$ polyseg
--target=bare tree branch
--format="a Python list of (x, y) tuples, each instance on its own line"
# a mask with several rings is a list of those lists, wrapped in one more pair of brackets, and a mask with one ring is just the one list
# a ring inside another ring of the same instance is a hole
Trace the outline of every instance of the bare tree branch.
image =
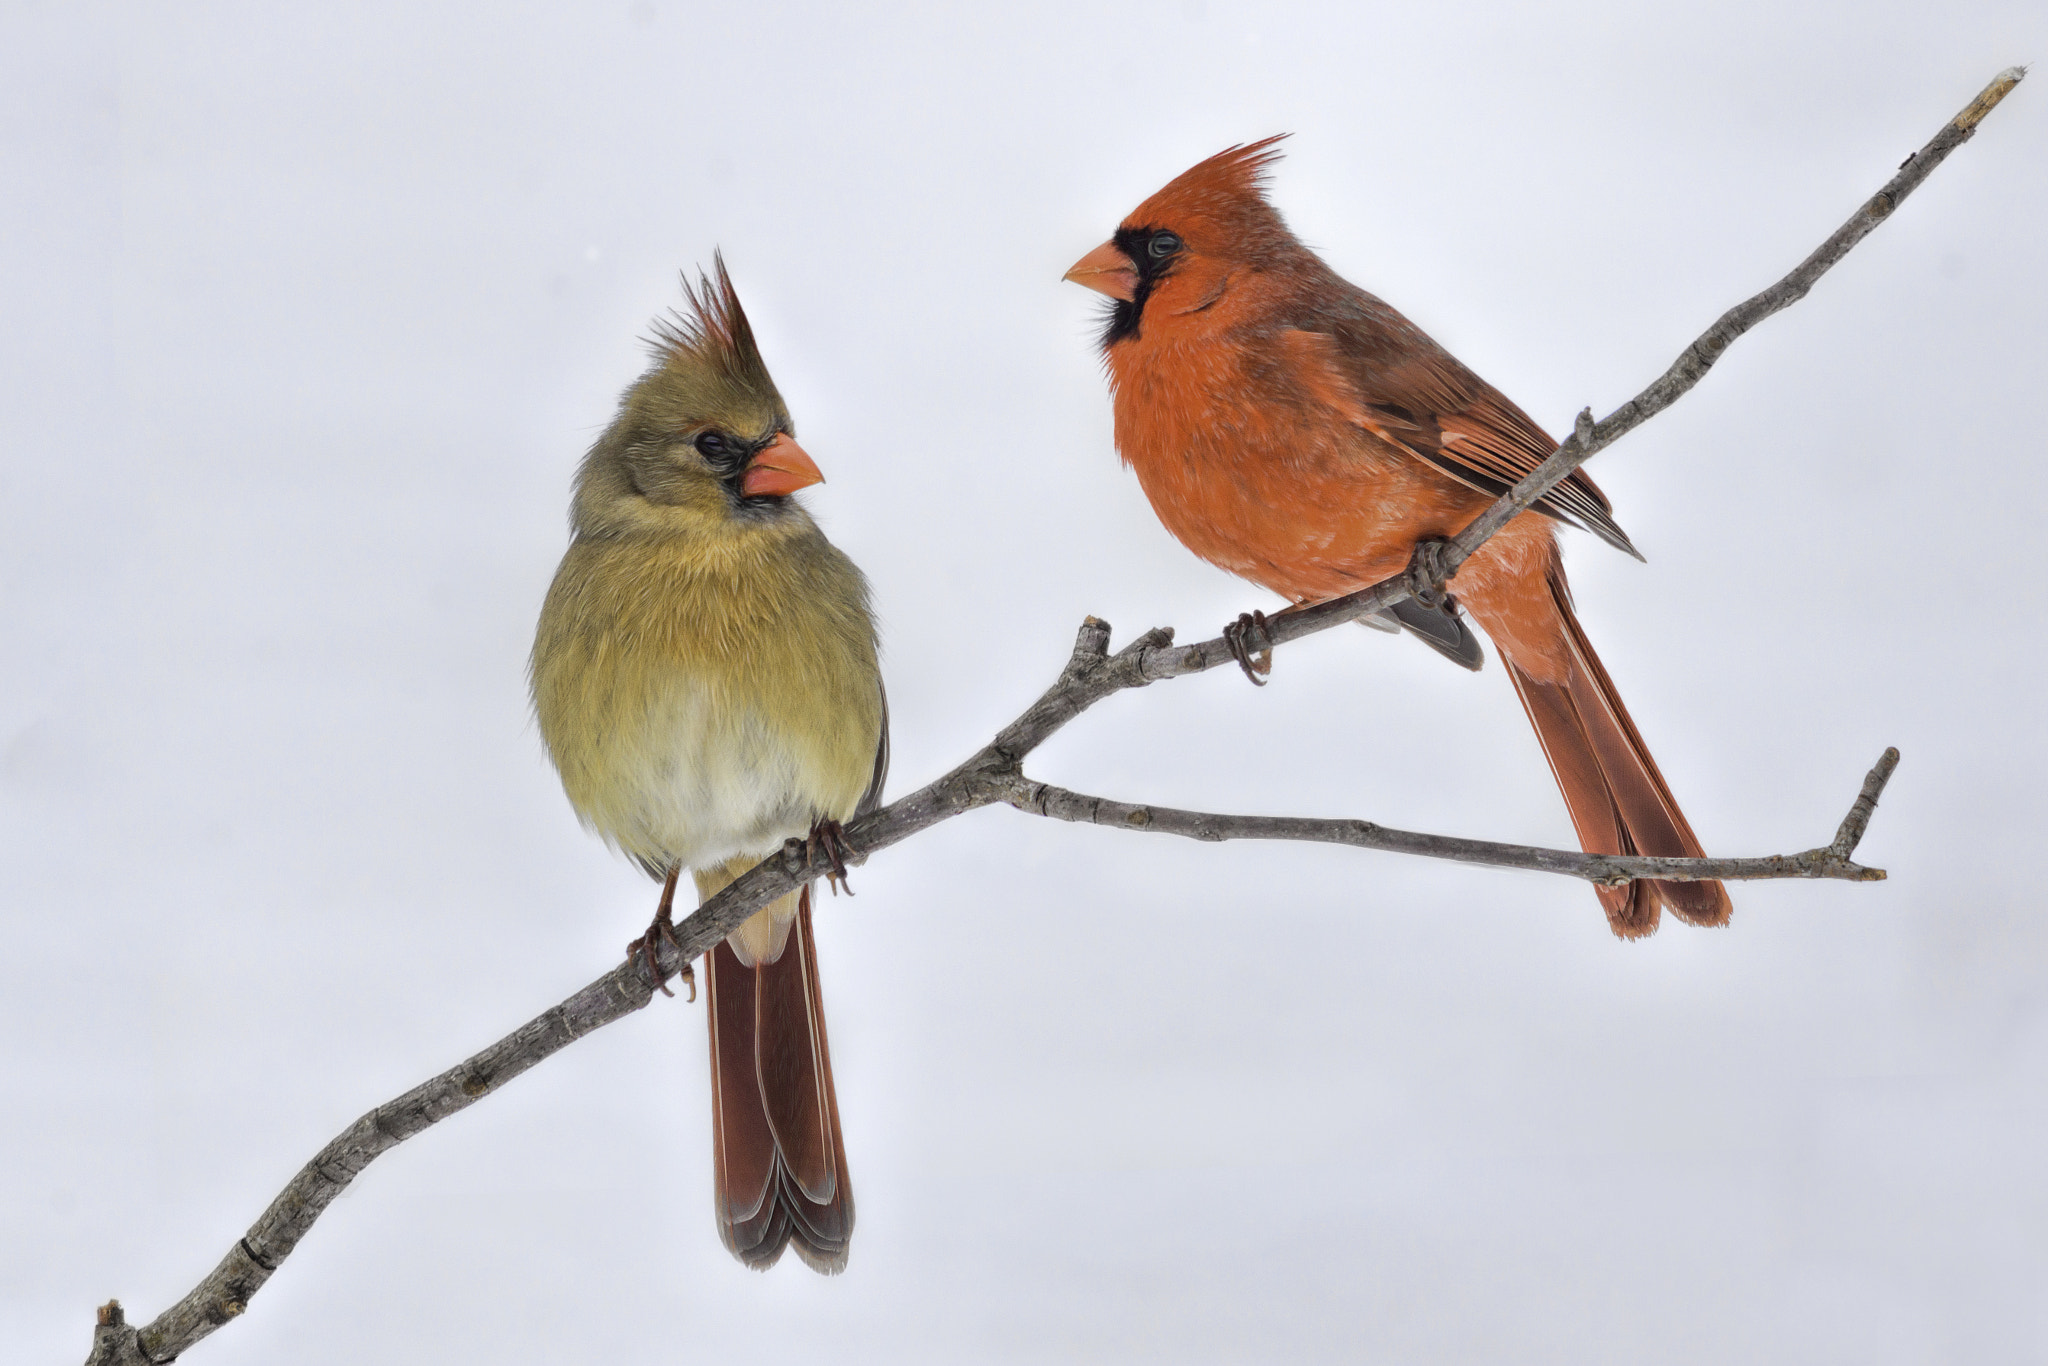
[[(1688, 859), (1605, 856), (1411, 833), (1359, 821), (1216, 815), (1116, 802), (1037, 783), (1022, 774), (1023, 759), (1067, 722), (1113, 693), (1235, 662), (1223, 638), (1175, 648), (1169, 628), (1148, 631), (1111, 655), (1108, 624), (1089, 617), (1058, 681), (986, 747), (939, 780), (845, 827), (852, 864), (953, 816), (998, 802), (1051, 818), (1214, 840), (1252, 838), (1326, 842), (1566, 875), (1606, 884), (1643, 876), (1674, 880), (1709, 878), (1832, 878), (1867, 882), (1885, 875), (1850, 860), (1899, 755), (1887, 749), (1830, 845), (1796, 854), (1754, 859)], [(636, 956), (452, 1069), (365, 1114), (315, 1154), (200, 1285), (143, 1329), (129, 1325), (117, 1300), (100, 1308), (88, 1366), (161, 1366), (239, 1314), (333, 1200), (377, 1155), (473, 1103), (577, 1039), (647, 1005), (659, 985)], [(1731, 342), (1770, 314), (1790, 305), (1890, 213), (2024, 76), (2017, 66), (2002, 73), (1839, 230), (1783, 280), (1722, 316), (1651, 386), (1597, 424), (1586, 411), (1559, 450), (1449, 542), (1420, 549), (1409, 573), (1354, 594), (1275, 617), (1266, 627), (1267, 644), (1277, 646), (1384, 608), (1410, 595), (1432, 596), (1485, 540), (1596, 452), (1676, 401), (1700, 379)], [(715, 944), (761, 906), (827, 872), (828, 856), (793, 840), (677, 925), (678, 948), (662, 944), (657, 969), (662, 981)]]
[(1794, 854), (1747, 858), (1693, 858), (1590, 854), (1397, 830), (1361, 820), (1330, 820), (1288, 817), (1222, 815), (1127, 803), (1078, 793), (1013, 774), (1004, 800), (1018, 809), (1057, 820), (1174, 835), (1209, 842), (1251, 839), (1327, 843), (1498, 867), (1566, 874), (1604, 885), (1623, 885), (1637, 877), (1680, 881), (1810, 878), (1879, 882), (1887, 876), (1883, 870), (1861, 866), (1849, 860), (1887, 780), (1898, 763), (1898, 750), (1887, 749), (1869, 775), (1833, 843)]

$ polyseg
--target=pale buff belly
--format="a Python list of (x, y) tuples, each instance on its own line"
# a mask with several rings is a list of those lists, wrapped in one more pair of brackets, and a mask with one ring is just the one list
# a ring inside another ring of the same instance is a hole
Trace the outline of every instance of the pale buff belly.
[(790, 837), (804, 835), (819, 816), (846, 816), (859, 793), (825, 792), (805, 776), (816, 765), (756, 710), (741, 704), (714, 705), (705, 688), (679, 680), (650, 705), (635, 734), (611, 737), (601, 764), (605, 796), (585, 807), (586, 818), (604, 837), (625, 852), (657, 867), (678, 861), (691, 868), (709, 868), (739, 855), (764, 856)]

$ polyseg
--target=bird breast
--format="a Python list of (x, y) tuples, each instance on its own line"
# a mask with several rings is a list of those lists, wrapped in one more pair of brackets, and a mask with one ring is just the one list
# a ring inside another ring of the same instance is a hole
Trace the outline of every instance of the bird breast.
[(1150, 337), (1111, 349), (1116, 442), (1165, 527), (1192, 551), (1220, 567), (1295, 599), (1319, 599), (1348, 591), (1401, 568), (1414, 537), (1401, 512), (1418, 483), (1441, 482), (1346, 421), (1271, 348), (1240, 339)]
[(822, 818), (850, 818), (872, 774), (882, 724), (879, 679), (864, 585), (856, 569), (811, 527), (806, 543), (783, 538), (742, 554), (714, 554), (694, 541), (582, 540), (571, 546), (543, 610), (532, 675), (539, 727), (578, 816), (615, 846), (653, 868), (679, 862), (701, 870), (738, 855), (763, 856)]

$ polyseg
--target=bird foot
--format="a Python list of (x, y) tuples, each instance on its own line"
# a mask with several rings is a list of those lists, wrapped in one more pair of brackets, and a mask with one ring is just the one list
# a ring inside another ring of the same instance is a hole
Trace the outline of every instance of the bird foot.
[(1445, 561), (1450, 542), (1441, 538), (1429, 538), (1416, 542), (1407, 571), (1410, 596), (1421, 606), (1432, 611), (1443, 607), (1449, 599), (1447, 585), (1454, 571), (1448, 568)]
[(814, 857), (815, 851), (823, 850), (831, 868), (826, 877), (835, 897), (843, 887), (848, 896), (854, 895), (849, 879), (845, 858), (853, 847), (846, 841), (843, 826), (837, 820), (823, 819), (815, 823), (804, 843), (806, 864)]
[(1247, 678), (1256, 686), (1264, 686), (1271, 672), (1273, 643), (1267, 632), (1267, 620), (1263, 612), (1255, 610), (1244, 614), (1223, 628), (1222, 637)]
[[(682, 946), (675, 933), (671, 916), (665, 911), (658, 914), (645, 933), (629, 942), (626, 950), (629, 961), (637, 954), (645, 956), (648, 974), (664, 995), (674, 996), (659, 968), (659, 943), (664, 940), (681, 954)], [(693, 1003), (698, 999), (693, 966), (684, 960), (677, 975), (679, 980), (688, 990), (688, 1001)]]
[[(674, 931), (672, 916), (673, 900), (680, 870), (680, 863), (672, 865), (665, 881), (663, 892), (656, 914), (645, 933), (629, 942), (626, 951), (629, 963), (636, 954), (644, 954), (648, 975), (664, 995), (674, 996), (659, 967), (659, 944), (664, 940), (682, 955), (683, 948)], [(689, 991), (688, 1001), (695, 1003), (697, 996), (693, 967), (685, 955), (677, 975)]]

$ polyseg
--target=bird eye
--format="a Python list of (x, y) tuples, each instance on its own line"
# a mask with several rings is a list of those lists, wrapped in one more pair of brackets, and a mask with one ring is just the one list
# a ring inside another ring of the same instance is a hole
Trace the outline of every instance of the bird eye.
[(1162, 231), (1154, 234), (1148, 244), (1148, 252), (1153, 260), (1163, 260), (1181, 249), (1183, 245), (1182, 240), (1174, 233)]
[(694, 442), (696, 449), (709, 460), (719, 462), (731, 459), (736, 453), (732, 444), (723, 434), (716, 431), (708, 431), (699, 435)]

